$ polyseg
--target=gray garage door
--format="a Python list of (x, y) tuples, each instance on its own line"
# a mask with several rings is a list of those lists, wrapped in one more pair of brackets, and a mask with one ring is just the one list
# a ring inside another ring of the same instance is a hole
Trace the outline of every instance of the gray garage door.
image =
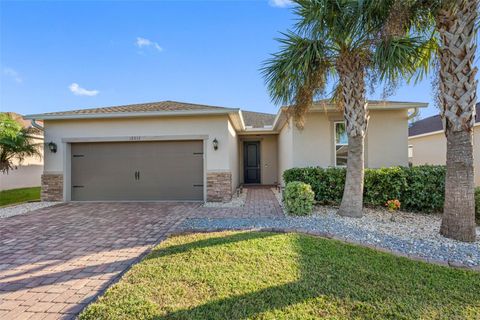
[(72, 156), (71, 165), (72, 201), (91, 200), (203, 200), (203, 141), (155, 141), (153, 142), (119, 142), (97, 143), (78, 143), (72, 144), (71, 152)]

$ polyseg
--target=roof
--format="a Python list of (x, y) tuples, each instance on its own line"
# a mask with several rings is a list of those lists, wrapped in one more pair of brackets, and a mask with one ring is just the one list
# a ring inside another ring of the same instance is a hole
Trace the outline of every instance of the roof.
[(156, 102), (135, 104), (115, 106), (84, 109), (46, 113), (42, 114), (43, 116), (62, 115), (74, 115), (97, 114), (122, 113), (167, 111), (187, 111), (210, 110), (228, 110), (229, 108), (207, 105), (188, 103), (173, 101), (162, 101)]
[[(409, 137), (413, 136), (435, 132), (443, 130), (443, 126), (440, 115), (436, 115), (414, 122), (409, 128)], [(476, 103), (476, 117), (475, 121), (476, 123), (480, 122), (480, 103)]]
[(264, 113), (249, 111), (242, 111), (242, 114), (245, 125), (254, 128), (262, 128), (272, 126), (277, 115), (273, 114)]
[[(48, 118), (53, 117), (90, 115), (93, 116), (97, 115), (122, 114), (128, 115), (133, 113), (138, 114), (156, 112), (173, 112), (190, 111), (194, 112), (199, 111), (223, 111), (227, 112), (234, 109), (224, 107), (190, 103), (171, 101), (161, 101), (157, 102), (104, 107), (55, 112), (45, 113), (37, 115), (29, 115), (28, 118)], [(246, 126), (250, 126), (254, 128), (262, 128), (273, 125), (275, 115), (271, 114), (248, 111), (243, 111), (242, 114)]]
[[(27, 115), (25, 119), (59, 120), (70, 119), (105, 118), (115, 118), (159, 116), (216, 115), (224, 114), (229, 116), (236, 130), (253, 132), (264, 131), (270, 131), (275, 132), (286, 120), (283, 111), (285, 107), (280, 108), (280, 110), (277, 114), (273, 114), (249, 111), (241, 111), (237, 108), (231, 108), (173, 101), (162, 101), (156, 102), (125, 105), (66, 111)], [(393, 109), (427, 107), (427, 103), (374, 100), (370, 100), (368, 106), (372, 109)], [(312, 111), (317, 111), (327, 109), (333, 111), (337, 110), (335, 106), (327, 99), (315, 101)]]
[[(379, 100), (367, 100), (369, 109), (389, 109), (408, 108), (423, 107), (427, 107), (428, 103), (421, 102), (403, 101)], [(330, 99), (322, 99), (314, 102), (313, 107), (314, 109), (327, 108), (325, 107), (332, 108), (337, 108), (331, 101)]]
[[(9, 116), (18, 123), (24, 128), (28, 128), (32, 127), (31, 122), (32, 121), (26, 120), (24, 119), (22, 115), (15, 112), (2, 112)], [(39, 124), (42, 124), (42, 121), (39, 121)]]

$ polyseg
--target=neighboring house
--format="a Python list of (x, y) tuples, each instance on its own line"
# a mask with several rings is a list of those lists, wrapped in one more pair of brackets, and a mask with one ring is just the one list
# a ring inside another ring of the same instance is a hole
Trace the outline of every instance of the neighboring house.
[[(20, 163), (14, 163), (17, 165), (17, 169), (8, 171), (8, 174), (4, 173), (0, 173), (0, 190), (3, 190), (41, 186), (41, 176), (43, 172), (43, 157), (29, 157)], [(25, 128), (31, 127), (30, 121), (24, 120), (21, 115), (13, 112), (6, 112), (8, 114)], [(43, 134), (39, 129), (35, 135), (35, 143), (41, 144), (41, 153), (43, 153)]]
[[(409, 131), (409, 160), (412, 165), (421, 165), (425, 164), (440, 165), (446, 165), (446, 140), (441, 119), (439, 115), (436, 115), (417, 121), (410, 126)], [(480, 174), (477, 173), (480, 168), (480, 103), (477, 103), (476, 108), (476, 117), (474, 127), (474, 156), (475, 178), (475, 185), (480, 187)]]
[[(46, 143), (55, 142), (58, 151), (45, 153), (45, 165), (42, 180), (42, 199), (47, 200), (163, 200), (228, 201), (239, 184), (256, 184), (273, 185), (282, 182), (282, 172), (291, 167), (320, 166), (324, 167), (346, 165), (347, 143), (342, 114), (333, 106), (323, 101), (317, 102), (308, 114), (305, 129), (298, 130), (287, 115), (287, 110), (283, 108), (275, 115), (222, 107), (167, 101), (162, 102), (30, 115), (25, 118), (44, 121)], [(423, 103), (371, 101), (369, 105), (370, 115), (368, 134), (365, 141), (365, 162), (367, 167), (379, 167), (399, 165), (407, 165), (408, 125), (409, 112), (428, 105)]]

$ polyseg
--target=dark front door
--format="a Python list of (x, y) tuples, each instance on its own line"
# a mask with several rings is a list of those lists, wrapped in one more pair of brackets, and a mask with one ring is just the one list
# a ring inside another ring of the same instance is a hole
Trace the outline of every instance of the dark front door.
[(245, 141), (244, 144), (244, 182), (248, 184), (249, 183), (261, 183), (260, 174), (260, 143), (257, 141), (253, 142), (249, 142)]

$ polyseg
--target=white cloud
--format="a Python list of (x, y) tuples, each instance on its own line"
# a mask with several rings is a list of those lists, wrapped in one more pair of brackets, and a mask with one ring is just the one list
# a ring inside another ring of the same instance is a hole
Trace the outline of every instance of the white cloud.
[(23, 80), (20, 76), (18, 72), (12, 68), (7, 67), (3, 69), (3, 74), (7, 76), (14, 80), (15, 82), (19, 83), (23, 82)]
[(274, 7), (278, 7), (283, 8), (290, 6), (294, 3), (293, 2), (292, 0), (269, 0), (269, 4)]
[(88, 90), (79, 86), (80, 85), (76, 83), (72, 83), (69, 87), (70, 91), (75, 95), (84, 96), (95, 96), (100, 93), (99, 92), (98, 90)]
[(141, 48), (148, 47), (152, 47), (156, 49), (156, 50), (160, 52), (164, 50), (163, 49), (158, 43), (145, 38), (139, 37), (137, 37), (135, 44), (137, 47)]

